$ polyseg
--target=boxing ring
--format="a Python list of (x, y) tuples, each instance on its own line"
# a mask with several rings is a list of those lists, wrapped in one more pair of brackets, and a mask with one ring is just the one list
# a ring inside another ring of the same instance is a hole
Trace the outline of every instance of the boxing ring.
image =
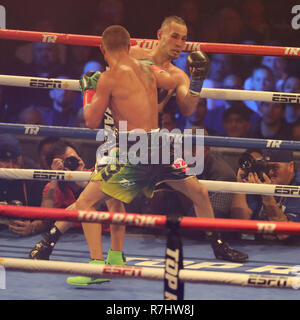
[[(298, 247), (276, 243), (272, 245), (240, 243), (237, 247), (249, 253), (250, 259), (245, 263), (232, 263), (215, 260), (208, 244), (187, 239), (181, 243), (180, 229), (189, 230), (206, 230), (249, 233), (300, 235), (300, 223), (292, 223), (229, 219), (211, 219), (188, 217), (175, 219), (162, 215), (153, 215), (129, 213), (92, 212), (52, 208), (22, 207), (6, 205), (0, 205), (0, 222), (5, 223), (14, 218), (29, 219), (49, 219), (67, 221), (122, 224), (142, 228), (158, 228), (167, 230), (165, 237), (144, 237), (129, 235), (125, 238), (124, 249), (127, 259), (127, 266), (91, 265), (85, 263), (89, 257), (88, 248), (82, 233), (76, 234), (72, 233), (64, 234), (56, 246), (51, 257), (51, 261), (31, 260), (25, 258), (33, 245), (41, 236), (19, 237), (2, 230), (0, 238), (0, 267), (5, 268), (6, 282), (5, 289), (0, 290), (0, 299), (39, 299), (146, 300), (168, 299), (172, 300), (241, 299), (299, 299), (300, 277), (300, 260), (298, 256)], [(0, 123), (0, 132), (28, 136), (50, 136), (96, 140), (97, 131), (84, 128), (72, 128)], [(201, 50), (206, 52), (238, 54), (300, 56), (299, 48), (199, 43), (186, 42), (185, 51)], [(279, 195), (290, 197), (300, 197), (300, 187), (200, 180), (210, 191), (219, 192)], [(99, 46), (101, 37), (1, 29), (0, 38), (5, 39), (92, 46)], [(289, 94), (278, 92), (261, 92), (241, 90), (217, 89), (202, 89), (201, 97), (217, 99), (246, 100), (299, 103), (300, 94)], [(204, 136), (205, 145), (217, 147), (300, 150), (300, 142), (279, 140), (250, 139)], [(86, 172), (25, 169), (0, 169), (0, 178), (5, 179), (76, 181), (88, 181), (91, 174)], [(0, 75), (0, 85), (45, 89), (57, 88), (64, 90), (80, 91), (79, 80), (55, 79)], [(78, 289), (67, 285), (65, 281), (65, 274), (100, 276), (115, 279), (108, 284)], [(131, 44), (150, 49), (157, 45), (157, 40), (133, 39)], [(170, 235), (178, 237), (179, 256), (175, 259), (172, 250), (167, 246)], [(109, 250), (109, 237), (104, 234), (103, 247)], [(177, 289), (179, 283), (184, 289), (184, 294)], [(21, 284), (23, 293), (17, 292)], [(230, 285), (230, 289), (223, 285)]]

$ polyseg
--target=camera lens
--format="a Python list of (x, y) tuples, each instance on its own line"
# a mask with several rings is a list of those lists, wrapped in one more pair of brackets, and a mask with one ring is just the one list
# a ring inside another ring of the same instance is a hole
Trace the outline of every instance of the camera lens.
[(73, 171), (77, 169), (79, 165), (79, 161), (76, 157), (72, 156), (67, 158), (64, 160), (64, 167), (68, 168), (69, 170)]

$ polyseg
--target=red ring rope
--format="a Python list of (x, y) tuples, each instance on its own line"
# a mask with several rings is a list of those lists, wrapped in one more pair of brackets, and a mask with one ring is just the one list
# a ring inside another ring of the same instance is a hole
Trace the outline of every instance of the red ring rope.
[[(217, 53), (238, 54), (257, 55), (290, 56), (300, 56), (300, 48), (285, 47), (273, 46), (251, 45), (216, 43), (186, 42), (184, 50), (185, 51), (189, 52), (202, 49), (201, 50), (208, 53)], [(30, 41), (34, 42), (57, 43), (72, 45), (91, 46), (99, 46), (101, 42), (101, 37), (97, 36), (82, 35), (74, 34), (52, 33), (32, 31), (16, 30), (0, 29), (0, 38), (5, 39)], [(137, 39), (133, 38), (131, 41), (131, 45), (138, 45), (143, 48), (152, 49), (157, 44), (157, 40), (149, 39)]]
[[(65, 210), (67, 209), (50, 208), (28, 207), (4, 205), (0, 205), (0, 215), (11, 218), (38, 219), (45, 219), (70, 221), (93, 222), (119, 224), (130, 226), (164, 228), (166, 225), (166, 216), (162, 215), (137, 214), (133, 213), (121, 213), (101, 211)], [(180, 227), (188, 229), (205, 230), (233, 231), (249, 233), (285, 234), (300, 234), (300, 223), (292, 222), (274, 222), (250, 220), (226, 219), (196, 218), (197, 217), (182, 217)]]

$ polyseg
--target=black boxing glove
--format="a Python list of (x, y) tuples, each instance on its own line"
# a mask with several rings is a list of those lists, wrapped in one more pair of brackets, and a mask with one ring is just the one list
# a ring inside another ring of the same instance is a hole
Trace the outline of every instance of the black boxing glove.
[(191, 95), (199, 95), (201, 91), (204, 79), (208, 76), (209, 71), (210, 67), (210, 62), (208, 57), (204, 52), (200, 51), (195, 51), (191, 53), (190, 53), (187, 58), (187, 64), (190, 70), (191, 78), (189, 91)]

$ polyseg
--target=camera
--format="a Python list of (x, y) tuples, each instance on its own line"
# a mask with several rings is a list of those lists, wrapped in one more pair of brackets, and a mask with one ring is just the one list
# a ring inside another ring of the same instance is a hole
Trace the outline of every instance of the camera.
[(70, 169), (68, 170), (74, 171), (78, 168), (79, 164), (79, 160), (75, 157), (73, 156), (71, 156), (67, 158), (64, 161), (64, 167)]
[(239, 160), (239, 166), (244, 172), (244, 174), (240, 176), (244, 179), (247, 179), (249, 173), (257, 173), (258, 176), (261, 181), (264, 181), (263, 174), (263, 173), (268, 174), (269, 170), (271, 169), (267, 162), (263, 157), (255, 159), (250, 153), (246, 152), (244, 153), (243, 153)]

